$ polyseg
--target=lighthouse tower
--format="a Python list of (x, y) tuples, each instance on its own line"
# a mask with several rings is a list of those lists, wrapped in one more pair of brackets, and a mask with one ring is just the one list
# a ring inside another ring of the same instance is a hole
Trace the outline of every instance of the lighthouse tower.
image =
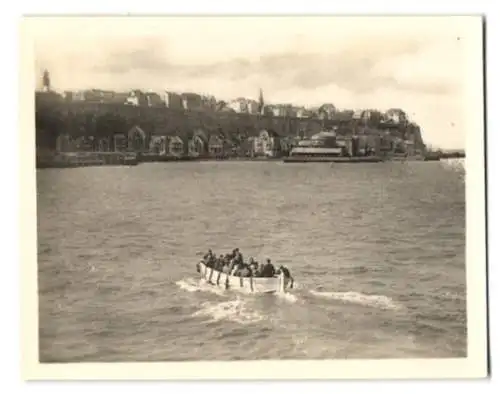
[(50, 85), (50, 75), (48, 71), (49, 70), (44, 70), (42, 80), (42, 90), (45, 92), (49, 92), (51, 88)]
[(265, 110), (265, 107), (263, 93), (262, 88), (260, 88), (259, 91), (259, 96), (258, 111), (260, 115), (263, 115)]

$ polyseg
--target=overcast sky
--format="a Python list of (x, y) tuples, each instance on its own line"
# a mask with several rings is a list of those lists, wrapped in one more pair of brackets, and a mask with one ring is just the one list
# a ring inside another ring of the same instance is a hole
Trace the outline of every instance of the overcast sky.
[(472, 72), (482, 71), (470, 68), (470, 57), (477, 54), (481, 45), (478, 19), (474, 25), (463, 18), (437, 17), (418, 18), (408, 17), (371, 18), (366, 17), (278, 18), (228, 18), (177, 17), (171, 18), (141, 19), (137, 18), (39, 19), (32, 27), (35, 36), (36, 72), (40, 74), (45, 67), (49, 70), (53, 87), (57, 90), (92, 88), (126, 90), (134, 88), (208, 93), (225, 100), (241, 96), (257, 99), (259, 88), (263, 89), (265, 101), (310, 106), (331, 102), (339, 108), (374, 108), (385, 110), (394, 107), (404, 109), (412, 120), (421, 125), (425, 142), (444, 148), (465, 148), (465, 123), (467, 82)]

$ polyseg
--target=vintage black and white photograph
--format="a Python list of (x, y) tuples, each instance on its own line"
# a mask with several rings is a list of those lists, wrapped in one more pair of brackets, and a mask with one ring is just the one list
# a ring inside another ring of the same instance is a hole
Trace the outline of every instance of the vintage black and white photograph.
[[(349, 17), (345, 16), (289, 17), (68, 17), (26, 17), (32, 41), (32, 127), (36, 172), (36, 261), (33, 265), (36, 277), (36, 361), (44, 366), (88, 363), (373, 360), (463, 360), (484, 354), (475, 365), (486, 374), (486, 333), (484, 215), (484, 184), (482, 102), (471, 105), (471, 98), (482, 100), (482, 40), (481, 17)], [(469, 238), (472, 225), (475, 229), (475, 245)], [(238, 364), (227, 374), (239, 376)]]

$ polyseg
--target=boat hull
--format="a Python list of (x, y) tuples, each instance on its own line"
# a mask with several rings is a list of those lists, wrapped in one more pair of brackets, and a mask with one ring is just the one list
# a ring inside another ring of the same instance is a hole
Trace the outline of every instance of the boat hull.
[(282, 275), (269, 278), (253, 277), (240, 277), (221, 272), (206, 266), (203, 262), (198, 263), (198, 271), (202, 279), (213, 285), (224, 289), (241, 291), (247, 293), (284, 293), (290, 281)]

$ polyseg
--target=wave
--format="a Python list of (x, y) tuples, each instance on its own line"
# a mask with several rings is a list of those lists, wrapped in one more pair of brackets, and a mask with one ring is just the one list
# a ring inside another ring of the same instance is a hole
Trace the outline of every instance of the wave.
[(183, 290), (190, 292), (202, 292), (200, 291), (210, 292), (219, 295), (224, 295), (224, 289), (222, 288), (211, 285), (202, 280), (196, 280), (189, 278), (186, 279), (183, 279), (176, 282), (176, 285), (180, 287)]
[(241, 299), (234, 300), (217, 303), (206, 302), (202, 304), (202, 308), (191, 315), (194, 317), (211, 317), (210, 322), (215, 322), (223, 320), (229, 320), (244, 325), (257, 323), (265, 319), (265, 317), (254, 310), (248, 307), (245, 301)]
[(294, 294), (287, 292), (283, 293), (276, 293), (276, 296), (281, 299), (291, 303), (296, 303), (298, 299), (298, 297)]
[(465, 171), (466, 164), (464, 158), (452, 158), (448, 159), (442, 160), (439, 162), (446, 168), (447, 168), (458, 171), (463, 172)]
[(293, 291), (302, 290), (306, 290), (307, 288), (307, 286), (306, 285), (302, 283), (297, 281), (294, 278), (293, 287)]
[(345, 302), (360, 304), (365, 306), (374, 307), (382, 309), (386, 309), (395, 310), (400, 309), (400, 306), (398, 305), (389, 297), (381, 295), (368, 295), (361, 293), (351, 291), (349, 292), (325, 292), (310, 290), (311, 294), (317, 297), (339, 300)]

